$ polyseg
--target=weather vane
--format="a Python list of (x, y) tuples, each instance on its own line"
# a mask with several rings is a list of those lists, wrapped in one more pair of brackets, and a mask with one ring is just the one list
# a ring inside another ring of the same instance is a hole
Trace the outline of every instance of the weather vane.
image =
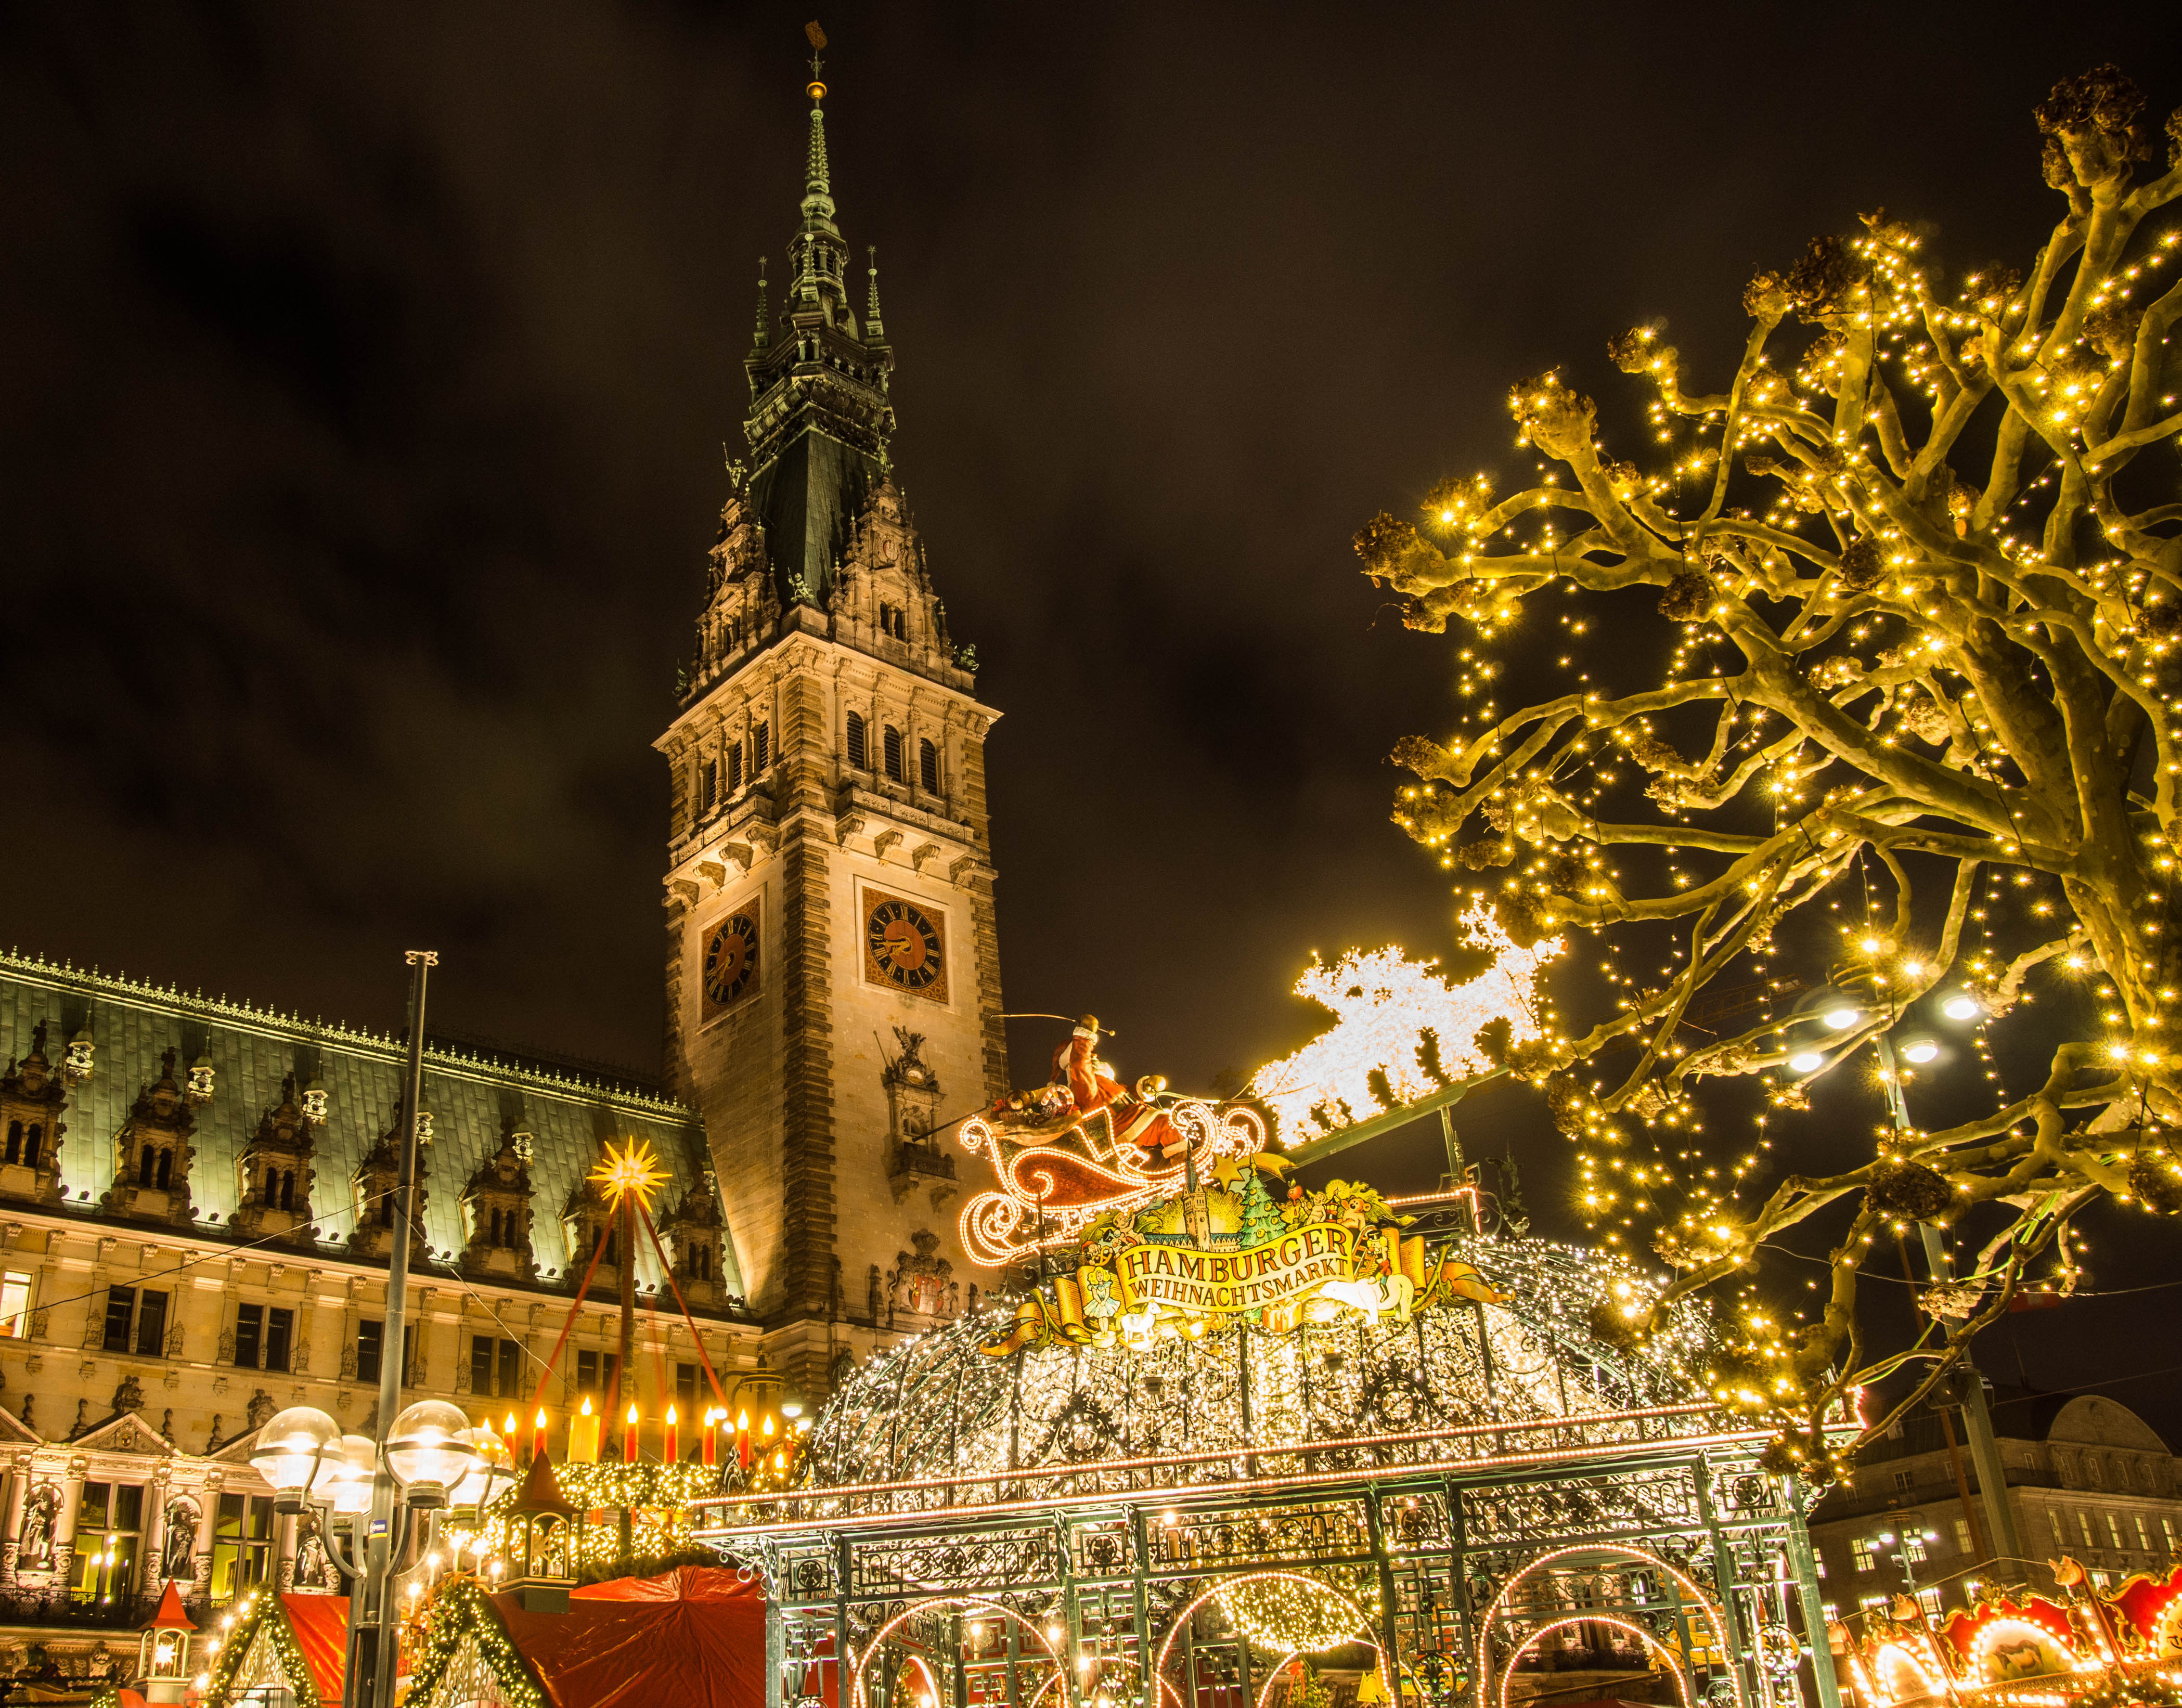
[(813, 51), (811, 63), (812, 80), (808, 90), (814, 100), (822, 98), (826, 91), (821, 77), (822, 68), (822, 53), (828, 44), (828, 38), (821, 25), (814, 19), (806, 24), (806, 34)]

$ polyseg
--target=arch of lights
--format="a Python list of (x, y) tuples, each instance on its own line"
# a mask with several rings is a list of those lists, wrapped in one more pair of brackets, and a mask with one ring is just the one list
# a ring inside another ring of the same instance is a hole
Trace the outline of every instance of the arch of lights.
[(1498, 1700), (1500, 1708), (1509, 1708), (1509, 1692), (1515, 1676), (1514, 1663), (1556, 1631), (1589, 1623), (1603, 1624), (1621, 1630), (1639, 1639), (1647, 1650), (1662, 1659), (1673, 1679), (1683, 1708), (1691, 1708), (1692, 1697), (1687, 1677), (1674, 1655), (1653, 1633), (1623, 1617), (1590, 1614), (1559, 1619), (1530, 1632), (1510, 1657), (1510, 1665), (1503, 1673)]
[[(1717, 1649), (1726, 1651), (1731, 1640), (1719, 1606), (1692, 1578), (1665, 1560), (1640, 1547), (1609, 1545), (1603, 1547), (1570, 1546), (1538, 1556), (1507, 1580), (1479, 1618), (1478, 1678), (1481, 1683), (1489, 1683), (1493, 1671), (1491, 1651), (1493, 1620), (1523, 1584), (1565, 1561), (1586, 1560), (1595, 1572), (1601, 1556), (1617, 1556), (1665, 1573), (1699, 1610)], [(1507, 1672), (1539, 1633), (1534, 1633), (1512, 1652), (1504, 1672), (1501, 1700), (1505, 1703)], [(1748, 1702), (1740, 1670), (1729, 1673), (1729, 1681), (1738, 1705)], [(1687, 1699), (1686, 1679), (1681, 1681), (1686, 1702)]]
[[(1225, 1593), (1252, 1582), (1283, 1581), (1304, 1584), (1319, 1591), (1352, 1614), (1355, 1622), (1349, 1635), (1375, 1650), (1375, 1664), (1382, 1688), (1391, 1687), (1385, 1650), (1373, 1630), (1370, 1617), (1354, 1596), (1318, 1578), (1293, 1571), (1268, 1568), (1234, 1574), (1211, 1584), (1173, 1617), (1159, 1650), (1154, 1669), (1165, 1694), (1174, 1694), (1166, 1678), (1177, 1639), (1183, 1635), (1199, 1609)], [(1277, 1672), (1304, 1650), (1291, 1648), (1266, 1678), (1268, 1690)]]

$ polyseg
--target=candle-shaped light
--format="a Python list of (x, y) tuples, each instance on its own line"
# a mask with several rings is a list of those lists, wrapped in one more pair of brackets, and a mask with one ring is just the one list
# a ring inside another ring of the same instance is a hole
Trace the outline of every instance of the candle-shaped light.
[(752, 1452), (749, 1434), (749, 1419), (746, 1409), (738, 1413), (735, 1423), (736, 1432), (736, 1455), (739, 1466), (746, 1471), (751, 1464)]
[(594, 1414), (590, 1400), (587, 1396), (582, 1401), (579, 1412), (571, 1419), (568, 1459), (572, 1463), (595, 1463), (599, 1456), (601, 1419)]
[(623, 1457), (624, 1463), (634, 1463), (638, 1458), (639, 1407), (632, 1401), (627, 1412)]
[(516, 1412), (511, 1409), (507, 1414), (501, 1431), (503, 1440), (512, 1460), (517, 1456), (519, 1451), (518, 1423)]
[(546, 1456), (548, 1451), (547, 1419), (545, 1409), (541, 1406), (536, 1412), (531, 1453), (533, 1458)]
[(712, 1467), (717, 1464), (717, 1429), (719, 1414), (717, 1407), (708, 1407), (704, 1416), (701, 1441), (701, 1459), (704, 1465)]
[(663, 1426), (662, 1461), (672, 1465), (678, 1462), (678, 1414), (675, 1406), (670, 1403), (666, 1410)]

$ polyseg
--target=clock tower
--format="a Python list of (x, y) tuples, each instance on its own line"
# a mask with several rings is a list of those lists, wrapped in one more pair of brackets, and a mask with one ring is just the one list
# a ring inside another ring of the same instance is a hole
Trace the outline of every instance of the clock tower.
[(679, 1094), (702, 1112), (750, 1309), (767, 1325), (770, 1358), (816, 1401), (841, 1363), (971, 1307), (984, 1274), (965, 1259), (955, 1226), (962, 1200), (949, 1125), (1007, 1090), (983, 743), (998, 714), (976, 699), (972, 655), (951, 641), (922, 544), (890, 464), (892, 351), (883, 332), (874, 264), (861, 317), (848, 301), (849, 252), (837, 224), (815, 61), (805, 191), (775, 312), (761, 273), (745, 458), (733, 461), (680, 712), (656, 744), (671, 766), (671, 828), (667, 880), (667, 1067)]

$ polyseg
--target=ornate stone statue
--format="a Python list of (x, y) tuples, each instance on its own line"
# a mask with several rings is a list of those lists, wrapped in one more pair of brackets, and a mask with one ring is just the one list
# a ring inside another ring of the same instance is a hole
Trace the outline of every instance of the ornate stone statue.
[(194, 1554), (201, 1514), (196, 1503), (186, 1496), (177, 1496), (168, 1503), (164, 1517), (165, 1528), (160, 1569), (161, 1578), (186, 1583), (192, 1581), (195, 1574)]
[(33, 1571), (50, 1570), (53, 1564), (55, 1530), (63, 1498), (59, 1487), (47, 1481), (36, 1485), (25, 1498), (23, 1519), (23, 1533), (19, 1568)]

